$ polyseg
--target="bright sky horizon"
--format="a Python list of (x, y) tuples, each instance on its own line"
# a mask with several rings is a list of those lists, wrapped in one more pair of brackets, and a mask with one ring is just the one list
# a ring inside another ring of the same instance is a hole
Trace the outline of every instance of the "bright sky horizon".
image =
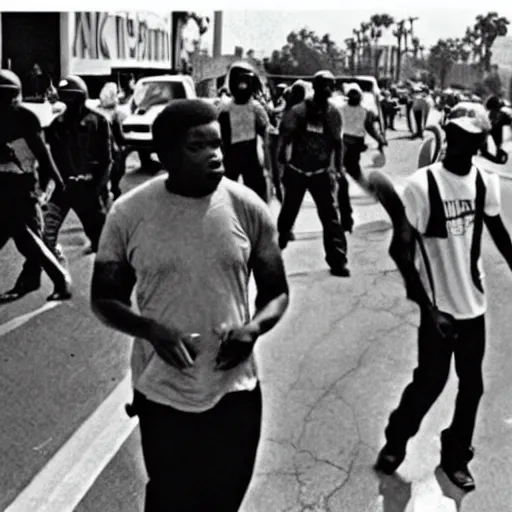
[[(476, 16), (494, 10), (511, 21), (509, 35), (512, 35), (512, 2), (508, 6), (504, 3), (501, 8), (489, 7), (478, 8), (471, 4), (466, 8), (445, 9), (440, 7), (428, 9), (412, 6), (405, 8), (385, 8), (383, 3), (381, 8), (372, 9), (314, 10), (249, 10), (243, 11), (223, 10), (222, 54), (233, 54), (235, 46), (241, 46), (246, 51), (254, 49), (257, 57), (270, 56), (273, 50), (279, 49), (286, 44), (286, 37), (292, 31), (307, 27), (321, 36), (328, 33), (340, 48), (345, 48), (344, 40), (352, 35), (352, 29), (359, 28), (361, 22), (368, 21), (371, 15), (377, 13), (388, 13), (397, 20), (412, 16), (419, 18), (414, 23), (414, 31), (427, 50), (441, 38), (456, 37), (464, 37), (466, 27), (474, 25)], [(212, 22), (211, 29), (204, 35), (203, 45), (211, 50), (213, 42), (213, 11), (204, 11), (199, 11), (211, 17)], [(381, 38), (381, 44), (396, 44), (396, 39), (389, 33)]]

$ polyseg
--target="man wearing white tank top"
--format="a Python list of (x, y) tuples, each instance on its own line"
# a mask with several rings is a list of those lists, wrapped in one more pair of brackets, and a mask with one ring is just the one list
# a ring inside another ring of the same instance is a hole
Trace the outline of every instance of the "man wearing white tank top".
[[(361, 184), (361, 177), (360, 156), (367, 148), (365, 141), (365, 137), (367, 133), (376, 140), (379, 146), (379, 150), (382, 152), (387, 143), (383, 135), (377, 132), (374, 125), (374, 114), (361, 105), (362, 95), (362, 90), (358, 84), (355, 83), (347, 85), (346, 92), (348, 102), (340, 108), (341, 113), (343, 130), (343, 164), (347, 173), (355, 180)], [(340, 180), (338, 184), (338, 204), (342, 217), (347, 217), (351, 211), (349, 192), (346, 180)]]

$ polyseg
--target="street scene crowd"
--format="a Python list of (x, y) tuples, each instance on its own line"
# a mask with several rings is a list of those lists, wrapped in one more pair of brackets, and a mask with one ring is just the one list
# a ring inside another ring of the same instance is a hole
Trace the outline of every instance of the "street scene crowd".
[[(481, 259), (482, 238), (485, 227), (508, 267), (512, 268), (512, 243), (503, 219), (499, 178), (474, 166), (473, 158), (478, 155), (499, 166), (508, 162), (503, 133), (512, 123), (512, 112), (499, 87), (479, 95), (471, 91), (433, 88), (417, 80), (388, 84), (372, 96), (376, 109), (368, 106), (364, 80), (337, 78), (331, 71), (319, 69), (312, 76), (264, 85), (255, 68), (245, 61), (232, 64), (216, 98), (167, 98), (151, 126), (153, 150), (138, 149), (141, 168), (155, 176), (124, 194), (121, 187), (130, 151), (121, 125), (128, 115), (123, 106), (132, 102), (141, 110), (163, 102), (160, 91), (140, 93), (133, 80), (123, 92), (115, 82), (107, 82), (93, 105), (85, 81), (77, 75), (64, 76), (56, 85), (43, 83), (39, 92), (57, 104), (52, 122), (43, 128), (38, 117), (22, 102), (22, 82), (12, 70), (0, 69), (0, 248), (12, 239), (24, 265), (19, 275), (0, 295), (1, 304), (14, 302), (41, 288), (43, 270), (55, 287), (47, 301), (70, 301), (75, 289), (58, 236), (70, 211), (76, 214), (90, 243), (86, 252), (95, 254), (90, 294), (92, 312), (107, 326), (134, 338), (131, 359), (133, 401), (125, 407), (128, 415), (139, 419), (142, 450), (148, 478), (144, 500), (146, 512), (239, 511), (253, 475), (264, 409), (254, 348), (259, 338), (274, 328), (287, 311), (291, 294), (283, 256), (294, 242), (297, 219), (307, 192), (313, 200), (321, 224), (325, 261), (334, 279), (351, 280), (350, 235), (355, 228), (350, 183), (355, 183), (383, 206), (393, 227), (389, 253), (403, 280), (405, 296), (419, 306), (418, 361), (411, 380), (383, 428), (386, 442), (375, 456), (374, 470), (391, 476), (407, 456), (407, 446), (447, 383), (451, 361), (455, 361), (458, 389), (451, 423), (441, 434), (440, 466), (452, 483), (466, 493), (477, 487), (469, 466), (474, 454), (473, 440), (479, 404), (484, 392), (483, 362), (486, 344), (486, 295)], [(422, 139), (417, 166), (400, 194), (382, 170), (389, 156), (388, 135), (396, 130), (397, 119), (406, 124), (410, 141)], [(248, 285), (253, 277), (257, 291), (254, 315), (250, 311)], [(361, 158), (371, 154), (372, 170), (362, 169)], [(269, 203), (279, 203), (277, 222), (272, 218)], [(438, 123), (428, 123), (434, 110), (439, 114)]]

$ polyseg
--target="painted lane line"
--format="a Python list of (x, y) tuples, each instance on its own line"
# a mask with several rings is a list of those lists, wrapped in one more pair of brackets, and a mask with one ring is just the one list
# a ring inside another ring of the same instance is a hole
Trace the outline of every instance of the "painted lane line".
[(63, 303), (56, 301), (52, 301), (54, 302), (49, 302), (37, 309), (28, 313), (21, 315), (10, 320), (5, 323), (0, 325), (0, 337), (5, 335), (21, 326), (33, 318)]
[(75, 432), (28, 485), (6, 509), (5, 512), (72, 512), (80, 502), (138, 424), (137, 418), (129, 418), (124, 409), (125, 404), (132, 400), (131, 376), (130, 372), (93, 413)]

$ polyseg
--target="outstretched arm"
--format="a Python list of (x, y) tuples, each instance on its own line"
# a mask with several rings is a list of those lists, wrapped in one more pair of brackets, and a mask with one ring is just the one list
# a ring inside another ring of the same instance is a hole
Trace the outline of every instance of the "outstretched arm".
[(512, 269), (512, 241), (500, 215), (492, 216), (484, 215), (484, 222), (497, 248), (507, 262), (508, 266)]

